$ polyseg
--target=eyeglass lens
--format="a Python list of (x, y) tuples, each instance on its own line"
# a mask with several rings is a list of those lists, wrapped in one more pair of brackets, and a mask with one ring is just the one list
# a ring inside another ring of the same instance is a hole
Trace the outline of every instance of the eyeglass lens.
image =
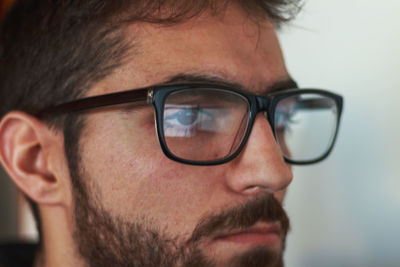
[[(226, 90), (203, 88), (185, 89), (171, 93), (165, 99), (163, 119), (163, 128), (166, 145), (171, 153), (181, 159), (200, 162), (222, 160), (236, 153), (244, 138), (249, 124), (250, 110), (250, 104), (245, 97), (237, 93)], [(337, 125), (337, 106), (334, 100), (321, 94), (299, 94), (281, 99), (277, 104), (274, 117), (274, 129), (278, 143), (285, 157), (294, 161), (311, 161), (324, 155), (329, 149), (333, 141)]]
[(337, 125), (337, 120), (338, 112), (336, 103), (333, 99), (323, 95), (315, 94), (301, 94), (285, 98), (277, 104), (275, 112), (275, 130), (277, 141), (280, 146), (283, 153), (287, 158), (296, 161), (311, 161), (323, 156), (329, 149), (334, 139)]
[(163, 120), (164, 136), (167, 146), (171, 153), (180, 158), (193, 161), (210, 161), (223, 159), (234, 153), (238, 148), (244, 136), (248, 122), (249, 116), (249, 104), (246, 98), (238, 94), (232, 92), (221, 90), (204, 88), (206, 89), (187, 90), (183, 90), (172, 93), (165, 100)]

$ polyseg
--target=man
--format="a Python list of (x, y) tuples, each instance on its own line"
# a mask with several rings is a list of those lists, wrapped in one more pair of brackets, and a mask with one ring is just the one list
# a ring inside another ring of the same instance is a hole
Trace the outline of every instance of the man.
[(329, 154), (335, 139), (341, 112), (341, 97), (323, 90), (299, 90), (285, 68), (275, 29), (298, 11), (298, 1), (105, 1), (98, 0), (43, 1), (23, 0), (16, 3), (4, 23), (1, 38), (1, 90), (0, 159), (9, 176), (30, 201), (36, 214), (41, 242), (28, 264), (39, 266), (283, 266), (283, 253), (289, 221), (282, 207), (286, 190), (292, 179), (291, 164), (310, 164), (321, 160)]

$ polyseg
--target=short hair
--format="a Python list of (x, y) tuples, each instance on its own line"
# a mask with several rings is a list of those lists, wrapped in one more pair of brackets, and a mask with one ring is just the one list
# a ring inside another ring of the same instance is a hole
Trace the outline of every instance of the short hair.
[[(269, 18), (277, 27), (293, 18), (300, 9), (300, 0), (135, 0), (18, 0), (8, 13), (0, 28), (0, 118), (10, 111), (19, 110), (31, 114), (44, 107), (79, 98), (92, 86), (103, 79), (124, 62), (124, 58), (134, 45), (124, 37), (125, 26), (135, 22), (145, 22), (168, 25), (183, 22), (204, 12), (218, 13), (231, 3), (236, 3), (254, 19)], [(46, 119), (49, 126), (58, 129), (62, 128), (64, 117), (59, 117)], [(37, 224), (40, 236), (41, 230), (37, 205), (30, 201)]]

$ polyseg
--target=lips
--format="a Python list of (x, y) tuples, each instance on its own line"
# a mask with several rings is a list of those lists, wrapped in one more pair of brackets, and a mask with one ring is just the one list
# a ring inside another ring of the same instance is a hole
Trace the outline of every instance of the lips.
[(279, 222), (275, 222), (277, 223), (269, 224), (260, 223), (249, 228), (217, 235), (215, 239), (216, 241), (237, 243), (238, 244), (263, 245), (272, 246), (279, 244), (281, 242), (282, 232), (281, 227)]

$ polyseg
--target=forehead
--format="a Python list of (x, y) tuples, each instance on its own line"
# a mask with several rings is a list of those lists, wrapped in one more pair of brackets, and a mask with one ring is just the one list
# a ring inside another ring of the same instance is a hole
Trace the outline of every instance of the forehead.
[(184, 75), (213, 77), (242, 85), (243, 87), (262, 92), (266, 88), (278, 80), (287, 78), (287, 73), (273, 24), (268, 20), (259, 20), (251, 19), (248, 14), (234, 6), (230, 6), (224, 13), (217, 15), (204, 14), (183, 23), (170, 26), (151, 24), (134, 24), (128, 27), (125, 32), (127, 40), (133, 43), (133, 48), (126, 58), (125, 63), (93, 90), (88, 95), (92, 95), (126, 90), (138, 87), (143, 87), (164, 82), (170, 78), (180, 74)]

